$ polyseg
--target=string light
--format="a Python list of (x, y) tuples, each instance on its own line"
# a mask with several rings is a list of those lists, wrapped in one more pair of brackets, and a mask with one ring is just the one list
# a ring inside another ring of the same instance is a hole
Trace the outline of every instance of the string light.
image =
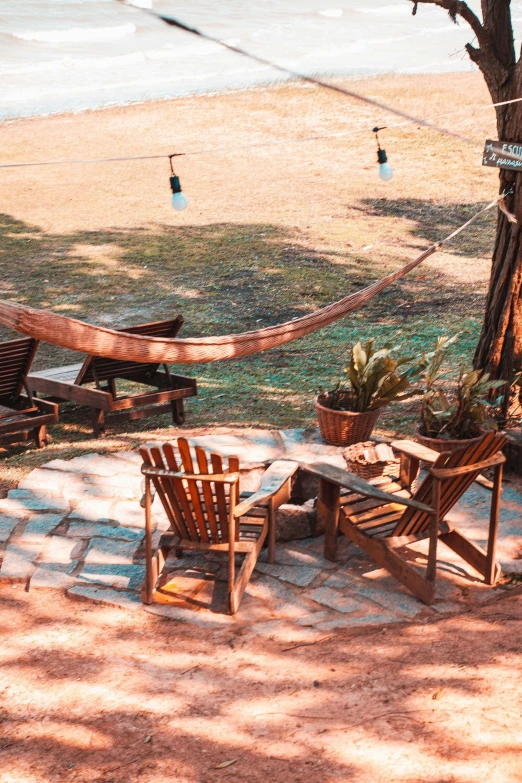
[(385, 127), (375, 127), (373, 129), (377, 142), (378, 147), (377, 154), (377, 160), (379, 164), (379, 176), (381, 180), (388, 181), (392, 179), (393, 175), (393, 171), (388, 162), (386, 151), (381, 148), (378, 136), (378, 132), (385, 129)]
[(188, 205), (188, 200), (182, 190), (179, 177), (176, 175), (173, 166), (172, 159), (180, 155), (182, 153), (176, 153), (169, 155), (169, 159), (171, 171), (170, 184), (172, 191), (172, 198), (171, 203), (173, 208), (178, 211), (183, 211)]

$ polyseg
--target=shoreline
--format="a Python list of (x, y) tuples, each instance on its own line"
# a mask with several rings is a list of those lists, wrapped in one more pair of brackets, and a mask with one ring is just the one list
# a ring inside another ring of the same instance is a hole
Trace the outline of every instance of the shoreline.
[[(0, 126), (12, 124), (20, 121), (41, 119), (65, 116), (77, 116), (94, 112), (100, 112), (113, 109), (166, 103), (194, 98), (210, 98), (224, 96), (237, 93), (263, 92), (275, 90), (285, 87), (293, 87), (297, 89), (316, 89), (327, 92), (325, 89), (298, 78), (282, 76), (266, 82), (253, 83), (247, 86), (227, 87), (205, 90), (198, 90), (165, 97), (154, 97), (144, 100), (140, 99), (121, 102), (116, 101), (96, 106), (74, 109), (63, 109), (44, 113), (13, 115), (0, 118)], [(462, 76), (479, 75), (478, 69), (470, 69), (470, 71), (435, 71), (412, 73), (397, 71), (383, 71), (347, 74), (339, 71), (313, 73), (309, 76), (325, 79), (336, 79), (342, 84), (386, 78), (434, 78), (446, 76), (458, 78)]]

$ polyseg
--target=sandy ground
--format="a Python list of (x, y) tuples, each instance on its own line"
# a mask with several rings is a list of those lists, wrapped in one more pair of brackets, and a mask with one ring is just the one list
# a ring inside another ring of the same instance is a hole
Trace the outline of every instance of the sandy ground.
[(55, 781), (113, 783), (217, 783), (224, 780), (326, 783), (407, 781), (413, 783), (518, 783), (522, 775), (521, 683), (522, 624), (522, 595), (499, 593), (499, 601), (474, 613), (426, 624), (373, 629), (360, 634), (340, 632), (311, 646), (286, 645), (228, 630), (208, 631), (139, 614), (74, 602), (57, 596), (2, 588), (0, 782), (5, 783), (50, 783)]

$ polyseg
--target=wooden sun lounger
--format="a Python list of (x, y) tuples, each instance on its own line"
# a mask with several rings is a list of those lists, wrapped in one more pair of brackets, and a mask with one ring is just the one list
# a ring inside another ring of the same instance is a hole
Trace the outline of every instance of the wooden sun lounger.
[[(145, 477), (145, 495), (146, 563), (147, 569), (143, 595), (144, 602), (149, 605), (161, 594), (163, 569), (171, 548), (179, 556), (186, 550), (222, 552), (228, 556), (228, 596), (230, 613), (236, 613), (264, 542), (268, 538), (268, 563), (273, 562), (275, 550), (275, 509), (290, 498), (290, 480), (298, 466), (296, 462), (281, 460), (274, 462), (263, 475), (260, 489), (254, 493), (240, 493), (239, 459), (229, 457), (228, 467), (224, 467), (221, 455), (214, 453), (210, 455), (210, 466), (205, 451), (202, 447), (195, 447), (197, 469), (194, 465), (188, 441), (180, 437), (177, 442), (182, 465), (178, 464), (172, 444), (139, 449), (143, 459), (142, 472)], [(151, 498), (151, 482), (156, 490), (170, 522), (172, 532), (161, 537), (157, 554), (152, 551)], [(245, 554), (244, 559), (236, 578), (236, 554)], [(164, 603), (169, 599), (161, 595)]]
[(0, 444), (4, 445), (34, 439), (36, 446), (41, 447), (47, 443), (47, 425), (58, 421), (58, 406), (49, 401), (34, 399), (26, 383), (26, 377), (38, 346), (38, 341), (31, 337), (0, 343)]
[[(54, 368), (29, 374), (26, 381), (32, 392), (42, 395), (54, 402), (70, 401), (90, 407), (95, 438), (102, 436), (105, 431), (106, 418), (110, 414), (111, 423), (123, 419), (132, 420), (167, 412), (172, 413), (174, 423), (180, 425), (184, 423), (183, 399), (197, 395), (197, 383), (195, 379), (170, 373), (168, 365), (163, 365), (163, 373), (159, 369), (159, 364), (122, 361), (101, 357), (88, 356), (83, 363)], [(174, 319), (140, 325), (119, 330), (124, 332), (149, 336), (174, 338), (183, 324), (183, 318), (179, 316)], [(127, 380), (155, 388), (155, 390), (119, 396), (116, 384), (117, 380)]]
[[(304, 469), (320, 477), (320, 490), (318, 502), (318, 518), (325, 524), (325, 558), (336, 561), (337, 537), (342, 532), (426, 604), (433, 603), (436, 573), (437, 544), (440, 539), (482, 575), (488, 584), (494, 584), (501, 574), (496, 561), (496, 542), (504, 457), (500, 451), (506, 441), (504, 437), (490, 433), (473, 444), (451, 453), (435, 454), (409, 441), (394, 442), (393, 446), (404, 454), (400, 480), (384, 477), (369, 483), (351, 473), (326, 464), (303, 465)], [(487, 551), (478, 546), (453, 526), (447, 515), (466, 491), (480, 476), (482, 469), (495, 468), (491, 505)], [(425, 576), (395, 550), (424, 539), (429, 539), (429, 553)], [(408, 488), (417, 471), (418, 459), (431, 463), (426, 477), (412, 496)], [(341, 488), (349, 491), (341, 494)]]

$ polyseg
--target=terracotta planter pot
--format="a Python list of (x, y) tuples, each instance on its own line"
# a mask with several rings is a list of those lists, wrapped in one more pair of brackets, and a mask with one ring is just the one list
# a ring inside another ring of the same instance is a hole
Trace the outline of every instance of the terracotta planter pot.
[(484, 432), (475, 438), (458, 440), (454, 439), (450, 440), (427, 437), (422, 435), (418, 429), (416, 437), (417, 441), (424, 446), (440, 453), (447, 452), (452, 452), (458, 449), (466, 447), (478, 441), (483, 437)]
[(314, 400), (314, 404), (322, 438), (325, 443), (338, 446), (346, 446), (368, 440), (380, 414), (380, 409), (359, 413), (333, 410), (321, 404), (322, 394)]

